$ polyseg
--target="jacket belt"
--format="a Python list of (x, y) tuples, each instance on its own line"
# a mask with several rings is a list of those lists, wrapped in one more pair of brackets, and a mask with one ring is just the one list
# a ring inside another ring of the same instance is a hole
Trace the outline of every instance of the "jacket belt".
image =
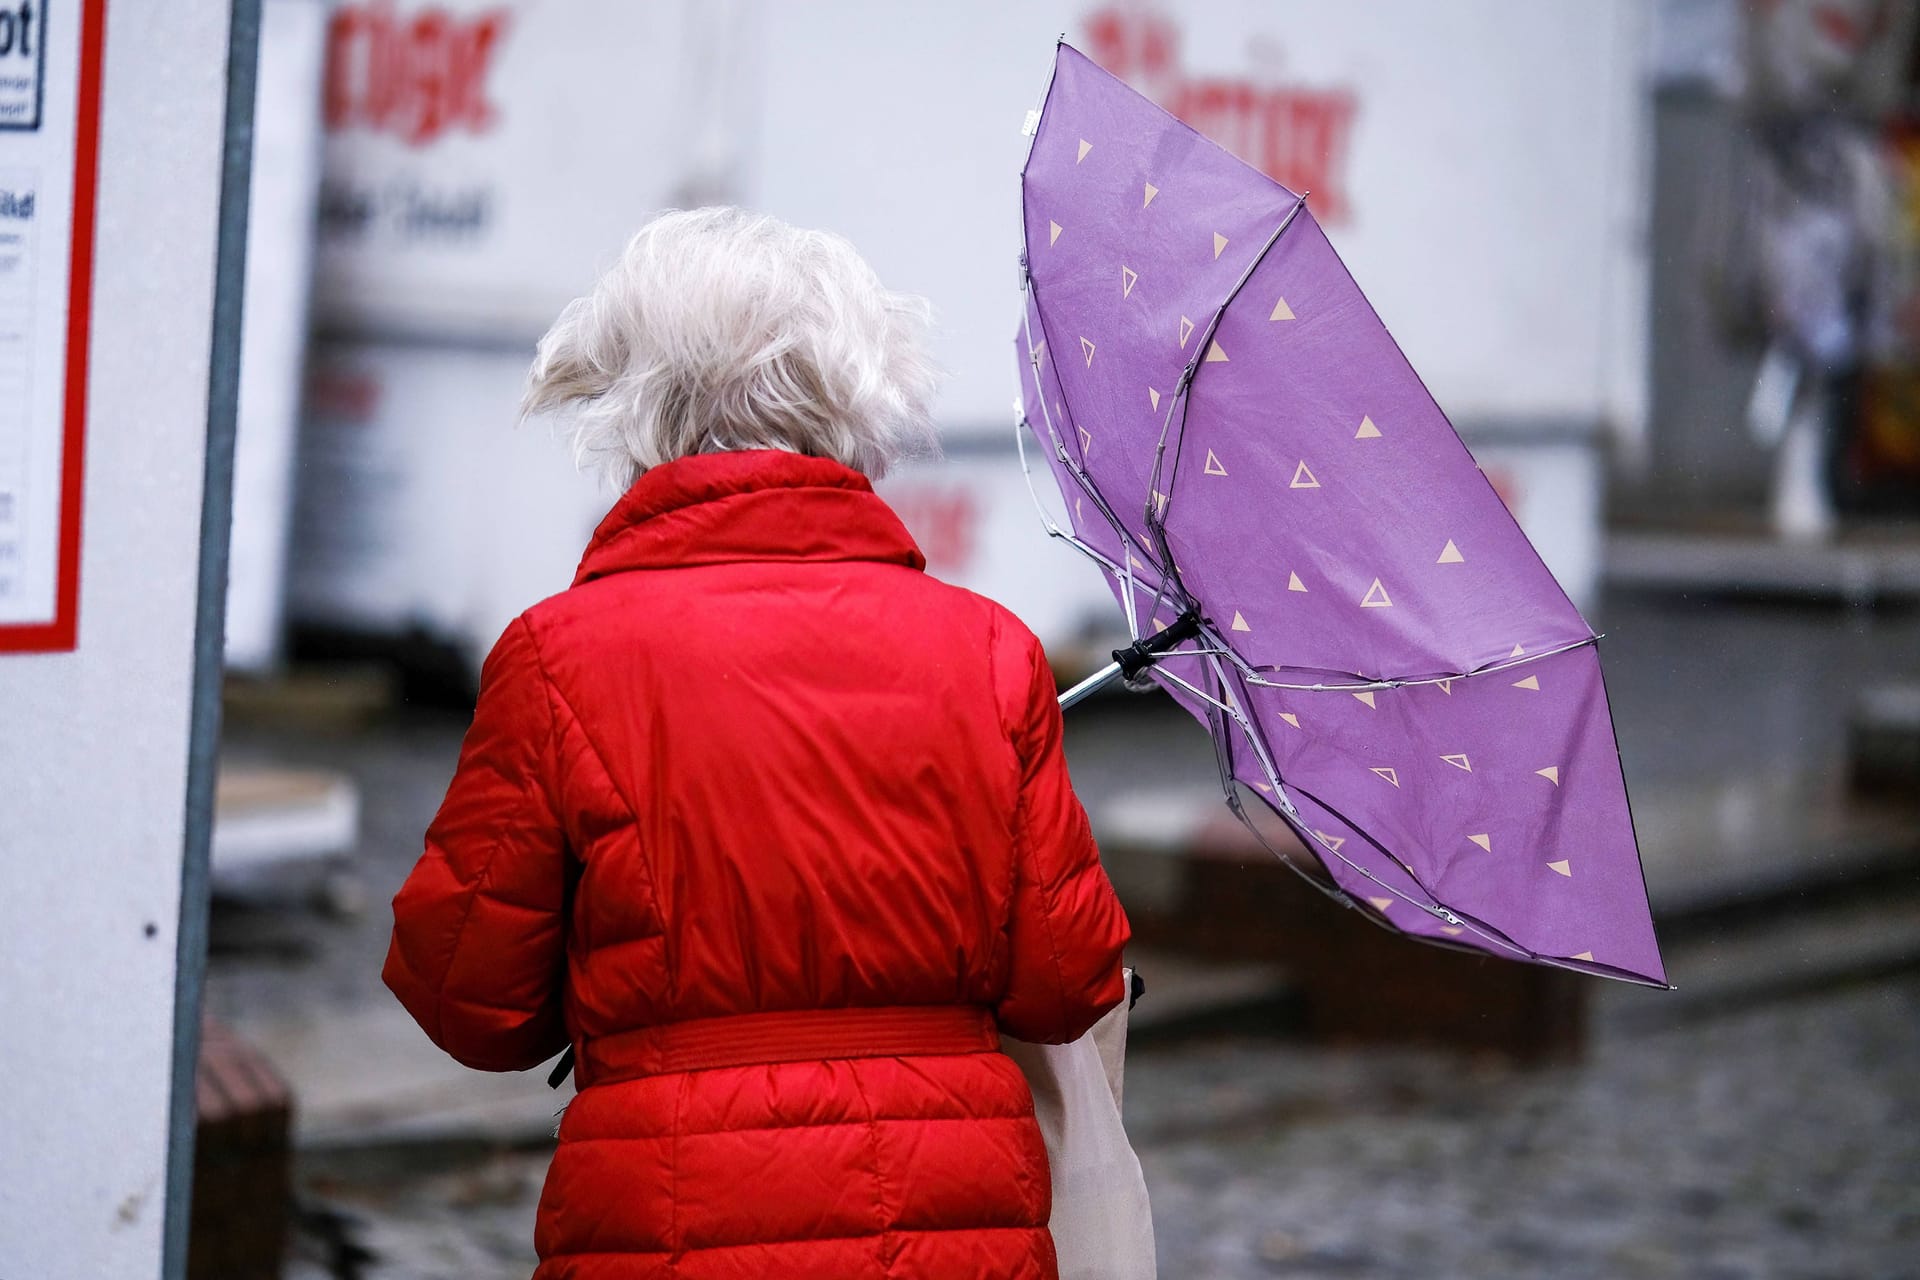
[(723, 1016), (674, 1022), (585, 1040), (581, 1046), (580, 1087), (653, 1075), (762, 1064), (875, 1057), (935, 1056), (987, 1052), (999, 1048), (998, 1026), (989, 1010), (978, 1006), (934, 1005), (784, 1011)]

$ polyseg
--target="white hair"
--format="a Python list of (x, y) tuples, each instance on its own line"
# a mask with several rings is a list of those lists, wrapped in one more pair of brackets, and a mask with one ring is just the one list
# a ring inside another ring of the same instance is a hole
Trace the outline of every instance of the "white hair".
[(578, 464), (597, 467), (622, 490), (647, 468), (687, 455), (731, 449), (771, 448), (830, 458), (876, 478), (902, 457), (934, 447), (928, 406), (938, 375), (924, 348), (930, 308), (922, 298), (887, 291), (846, 239), (727, 207), (665, 213), (644, 225), (590, 293), (571, 302), (539, 343), (522, 406), (523, 415), (570, 409), (566, 429)]

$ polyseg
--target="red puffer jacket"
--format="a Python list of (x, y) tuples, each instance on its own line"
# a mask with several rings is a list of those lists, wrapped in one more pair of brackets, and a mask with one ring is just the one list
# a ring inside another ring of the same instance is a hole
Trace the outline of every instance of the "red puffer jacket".
[(996, 1027), (1033, 1042), (1074, 1039), (1121, 998), (1120, 951), (1129, 934), (1069, 782), (1052, 679), (1036, 639), (1000, 606), (927, 577), (911, 537), (862, 476), (833, 462), (775, 452), (697, 455), (646, 472), (599, 526), (572, 588), (516, 619), (486, 662), (476, 716), (423, 857), (398, 895), (385, 979), (437, 1044), (464, 1063), (493, 1071), (531, 1068), (573, 1043), (581, 1091), (567, 1111), (539, 1210), (537, 1280), (1053, 1277), (1048, 1168), (1023, 1076), (997, 1048)]

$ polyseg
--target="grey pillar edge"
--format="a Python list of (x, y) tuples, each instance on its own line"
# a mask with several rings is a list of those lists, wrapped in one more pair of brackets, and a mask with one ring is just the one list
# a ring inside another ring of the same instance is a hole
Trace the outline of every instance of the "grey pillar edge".
[(177, 937), (175, 1001), (161, 1269), (162, 1280), (184, 1280), (188, 1257), (196, 1119), (195, 1089), (208, 936), (210, 847), (220, 731), (225, 617), (247, 232), (261, 0), (231, 0), (209, 375), (208, 412), (193, 663), (182, 880)]

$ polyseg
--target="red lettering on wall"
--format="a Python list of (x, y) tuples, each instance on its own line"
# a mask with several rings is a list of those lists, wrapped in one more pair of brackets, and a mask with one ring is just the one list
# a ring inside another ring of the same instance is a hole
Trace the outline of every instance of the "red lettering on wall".
[(322, 366), (312, 371), (306, 380), (305, 395), (307, 412), (315, 417), (337, 422), (365, 423), (371, 420), (380, 402), (382, 387), (375, 375), (348, 368)]
[(921, 548), (932, 571), (966, 571), (976, 553), (980, 509), (974, 497), (967, 489), (919, 483), (897, 484), (887, 487), (885, 496)]
[(1341, 223), (1351, 216), (1345, 173), (1351, 124), (1357, 111), (1357, 98), (1347, 89), (1314, 89), (1231, 78), (1189, 76), (1179, 64), (1179, 34), (1170, 21), (1153, 13), (1110, 6), (1094, 12), (1085, 23), (1090, 52), (1097, 62), (1159, 102), (1166, 110), (1295, 192), (1311, 192), (1316, 217), (1323, 223)]
[(397, 14), (389, 0), (340, 6), (330, 17), (324, 97), (325, 118), (329, 130), (361, 129), (395, 134), (413, 146), (426, 146), (453, 130), (482, 134), (492, 127), (498, 115), (487, 94), (488, 71), (510, 18), (505, 8), (492, 8), (467, 17), (433, 6)]

